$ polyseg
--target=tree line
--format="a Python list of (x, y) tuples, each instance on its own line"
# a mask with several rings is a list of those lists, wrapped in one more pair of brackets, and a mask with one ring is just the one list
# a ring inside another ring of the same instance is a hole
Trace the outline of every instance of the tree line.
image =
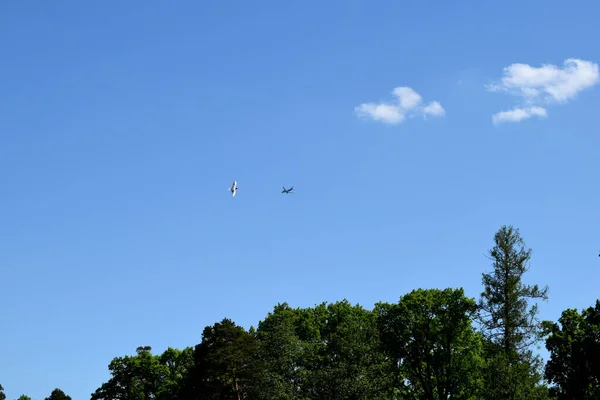
[[(529, 268), (531, 249), (527, 248), (518, 229), (504, 225), (494, 235), (494, 246), (489, 252), (492, 270), (482, 274), (482, 291), (478, 300), (466, 296), (462, 288), (417, 289), (401, 296), (397, 303), (377, 303), (371, 311), (346, 300), (304, 308), (292, 308), (286, 303), (278, 304), (258, 325), (247, 330), (226, 318), (204, 329), (200, 344), (182, 349), (169, 348), (161, 354), (153, 354), (150, 346), (138, 346), (135, 355), (116, 357), (108, 365), (112, 377), (91, 394), (91, 400), (201, 400), (205, 399), (308, 400), (381, 400), (385, 399), (436, 400), (489, 400), (600, 399), (600, 300), (585, 310), (565, 309), (557, 322), (538, 320), (538, 301), (548, 299), (548, 286), (525, 285), (522, 278)], [(542, 341), (551, 355), (545, 364), (532, 348)], [(45, 400), (72, 400), (58, 388)], [(0, 400), (6, 399), (0, 385)], [(18, 400), (32, 400), (23, 394)]]
[[(70, 396), (66, 395), (61, 389), (57, 388), (51, 392), (49, 396), (44, 399), (45, 400), (72, 400)], [(0, 400), (5, 400), (7, 396), (3, 393), (4, 389), (1, 384), (0, 387)], [(16, 400), (33, 400), (28, 396), (23, 394)]]

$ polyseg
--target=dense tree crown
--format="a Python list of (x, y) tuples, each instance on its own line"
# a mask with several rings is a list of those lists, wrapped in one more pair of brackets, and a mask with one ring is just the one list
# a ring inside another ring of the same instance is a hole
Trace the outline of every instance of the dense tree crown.
[[(153, 354), (151, 346), (139, 346), (134, 354), (114, 358), (108, 366), (112, 377), (91, 394), (91, 400), (202, 400), (206, 399), (259, 400), (380, 400), (398, 399), (417, 400), (487, 400), (600, 399), (600, 301), (582, 312), (572, 309), (565, 310), (557, 322), (537, 320), (537, 300), (547, 300), (548, 288), (525, 284), (523, 279), (533, 252), (526, 247), (518, 229), (505, 225), (495, 233), (493, 246), (489, 252), (493, 268), (482, 275), (483, 290), (478, 300), (466, 296), (462, 288), (417, 289), (403, 295), (394, 303), (377, 303), (371, 311), (346, 300), (304, 308), (294, 308), (286, 303), (278, 304), (254, 327), (246, 330), (227, 317), (205, 328), (197, 345), (182, 349), (168, 348), (160, 354)], [(545, 365), (531, 350), (531, 345), (544, 338), (550, 356)], [(61, 389), (55, 388), (45, 400), (72, 400)], [(6, 399), (0, 384), (0, 400)], [(25, 394), (17, 400), (31, 400)]]
[(45, 400), (71, 400), (71, 397), (65, 394), (61, 389), (57, 388), (51, 392), (50, 396), (46, 397)]
[(555, 385), (550, 391), (558, 400), (576, 399), (587, 400), (600, 399), (600, 300), (596, 300), (595, 307), (588, 308), (581, 313), (574, 309), (568, 309), (563, 312), (557, 324), (546, 320), (543, 324), (545, 333), (547, 335), (546, 346), (551, 355), (547, 363), (545, 374), (546, 379)]

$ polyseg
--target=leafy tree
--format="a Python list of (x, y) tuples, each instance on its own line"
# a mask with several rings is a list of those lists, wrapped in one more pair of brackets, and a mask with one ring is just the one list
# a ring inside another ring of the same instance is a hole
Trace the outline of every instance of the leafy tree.
[(494, 236), (495, 245), (490, 251), (490, 258), (493, 262), (493, 272), (482, 274), (484, 290), (479, 301), (479, 320), (482, 324), (483, 332), (490, 343), (486, 346), (487, 369), (485, 373), (486, 379), (486, 399), (529, 398), (534, 393), (544, 392), (536, 386), (541, 377), (539, 370), (541, 364), (539, 358), (534, 357), (529, 347), (541, 338), (541, 327), (536, 317), (538, 312), (537, 303), (529, 308), (529, 301), (537, 299), (547, 300), (548, 287), (540, 289), (537, 285), (529, 286), (523, 284), (522, 277), (528, 270), (527, 264), (531, 257), (531, 249), (526, 248), (518, 230), (510, 226), (502, 226)]
[(16, 400), (32, 400), (31, 397), (27, 396), (23, 394)]
[(6, 396), (4, 392), (4, 389), (0, 383), (0, 400), (5, 400), (6, 398)]
[(193, 356), (194, 364), (190, 370), (185, 384), (180, 395), (187, 399), (240, 399), (256, 392), (256, 365), (257, 343), (255, 337), (229, 319), (225, 318), (220, 322), (205, 328), (202, 337), (202, 342), (195, 347)]
[(136, 349), (136, 356), (127, 356), (114, 358), (109, 365), (112, 377), (92, 394), (91, 400), (111, 400), (115, 398), (123, 400), (145, 400), (151, 398), (157, 398), (162, 393), (166, 391), (164, 387), (165, 378), (169, 375), (168, 367), (160, 363), (159, 357), (151, 354), (151, 346), (143, 346)]
[(188, 347), (182, 350), (176, 349), (170, 347), (158, 357), (159, 363), (167, 368), (161, 369), (164, 373), (160, 387), (157, 394), (158, 399), (177, 399), (181, 387), (187, 377), (188, 372), (194, 363), (192, 347)]
[(481, 339), (472, 326), (472, 317), (476, 310), (475, 300), (465, 297), (463, 289), (419, 289), (401, 297), (398, 304), (376, 304), (381, 332), (383, 348), (397, 367), (396, 391), (402, 398), (431, 400), (438, 399), (478, 399), (481, 383), (479, 377), (481, 362)]
[(293, 309), (286, 303), (277, 305), (259, 325), (256, 335), (259, 343), (260, 370), (260, 399), (364, 399), (375, 400), (383, 397), (387, 399), (386, 392), (391, 382), (391, 372), (383, 354), (380, 350), (375, 314), (359, 305), (353, 306), (346, 300), (334, 303), (322, 303), (314, 307), (301, 309)]
[(259, 345), (259, 357), (262, 362), (259, 371), (260, 398), (266, 400), (293, 400), (302, 399), (301, 387), (303, 387), (309, 373), (305, 360), (311, 357), (305, 357), (307, 349), (307, 343), (300, 338), (300, 323), (303, 311), (299, 309), (293, 309), (285, 302), (274, 307), (273, 312), (270, 312), (264, 320), (259, 322), (256, 334)]
[(483, 369), (483, 377), (484, 383), (483, 398), (487, 400), (503, 400), (507, 399), (530, 400), (543, 400), (549, 398), (548, 388), (540, 383), (543, 376), (541, 372), (542, 364), (540, 357), (531, 357), (531, 359), (517, 362), (511, 361), (502, 350), (499, 345), (488, 340), (484, 340), (484, 350), (485, 365)]
[[(153, 355), (149, 346), (138, 347), (135, 356), (115, 357), (108, 366), (112, 377), (92, 394), (92, 400), (242, 400), (381, 400), (385, 399), (428, 400), (533, 400), (600, 399), (600, 301), (580, 314), (575, 310), (565, 310), (558, 323), (537, 321), (537, 299), (547, 300), (548, 288), (525, 285), (522, 280), (531, 257), (531, 249), (526, 248), (518, 230), (504, 225), (494, 235), (494, 246), (489, 252), (494, 270), (482, 275), (483, 289), (479, 301), (466, 297), (462, 289), (419, 289), (402, 296), (396, 304), (377, 303), (373, 311), (351, 304), (347, 300), (305, 308), (292, 308), (287, 303), (279, 304), (254, 328), (247, 330), (226, 318), (203, 330), (201, 344), (181, 350), (169, 348), (159, 355)], [(552, 355), (546, 365), (545, 378), (555, 386), (550, 389), (539, 382), (544, 378), (541, 359), (533, 355), (530, 347), (543, 337), (547, 336), (546, 347)], [(72, 400), (63, 392), (56, 388), (46, 400)], [(476, 331), (472, 323), (476, 316), (482, 330)], [(7, 399), (0, 385), (0, 400)], [(23, 394), (18, 400), (32, 400)]]
[(49, 397), (45, 398), (45, 400), (71, 400), (71, 397), (65, 394), (61, 389), (57, 388), (55, 388), (51, 393)]
[(376, 315), (372, 311), (366, 310), (359, 305), (352, 306), (346, 299), (339, 302), (328, 304), (323, 303), (314, 309), (315, 321), (318, 328), (321, 344), (318, 353), (318, 363), (312, 371), (312, 392), (310, 398), (329, 399), (338, 399), (371, 400), (390, 397), (385, 394), (391, 383), (391, 371), (380, 349), (379, 334), (376, 322)]
[(581, 315), (576, 309), (568, 309), (563, 311), (557, 323), (546, 321), (542, 322), (547, 336), (546, 347), (550, 354), (550, 359), (546, 362), (545, 378), (554, 385), (551, 390), (558, 400), (576, 399), (587, 400), (600, 398), (600, 300), (597, 300), (595, 306), (582, 311)]

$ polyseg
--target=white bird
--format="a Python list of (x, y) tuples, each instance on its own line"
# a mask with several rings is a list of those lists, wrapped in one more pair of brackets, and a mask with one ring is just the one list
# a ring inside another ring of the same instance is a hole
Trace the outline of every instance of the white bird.
[(232, 192), (232, 197), (234, 197), (238, 188), (237, 187), (237, 182), (234, 180), (232, 185), (228, 190)]

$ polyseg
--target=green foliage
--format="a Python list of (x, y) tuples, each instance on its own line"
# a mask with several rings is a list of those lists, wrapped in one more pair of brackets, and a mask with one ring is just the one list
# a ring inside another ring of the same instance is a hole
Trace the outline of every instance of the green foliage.
[(372, 311), (366, 310), (359, 305), (353, 306), (346, 300), (330, 304), (322, 304), (312, 309), (303, 310), (305, 318), (301, 327), (301, 335), (310, 331), (311, 335), (301, 336), (301, 340), (309, 345), (303, 347), (307, 362), (304, 365), (306, 385), (302, 394), (304, 398), (335, 399), (378, 399), (385, 395), (391, 381), (384, 356), (379, 350), (379, 337), (375, 315)]
[(45, 398), (45, 400), (71, 400), (71, 397), (65, 394), (61, 389), (57, 388), (55, 388), (51, 393), (49, 397)]
[(540, 299), (547, 300), (548, 287), (541, 289), (536, 285), (530, 286), (523, 284), (522, 277), (528, 270), (527, 264), (531, 257), (531, 249), (527, 249), (518, 229), (508, 226), (502, 226), (494, 236), (495, 245), (490, 251), (490, 257), (493, 262), (493, 272), (482, 274), (483, 291), (479, 303), (479, 320), (482, 325), (482, 332), (486, 338), (486, 363), (483, 373), (486, 399), (529, 399), (543, 392), (539, 387), (541, 362), (532, 352), (529, 347), (541, 338), (541, 327), (536, 317), (538, 312), (537, 305), (528, 306), (531, 300)]
[(419, 289), (401, 297), (398, 304), (380, 304), (376, 306), (384, 350), (397, 367), (395, 385), (398, 394), (408, 399), (479, 399), (482, 383), (479, 377), (482, 363), (481, 352), (481, 338), (473, 329), (471, 316), (476, 312), (475, 300), (465, 297), (462, 289)]
[(491, 400), (501, 400), (508, 399), (523, 400), (548, 399), (548, 391), (546, 387), (540, 383), (542, 376), (540, 372), (541, 366), (541, 360), (536, 357), (516, 362), (510, 359), (505, 353), (503, 348), (494, 343), (487, 342), (485, 346), (485, 362), (482, 375), (484, 382), (483, 398)]
[[(496, 233), (490, 255), (494, 271), (482, 274), (483, 291), (478, 302), (466, 296), (463, 289), (418, 289), (403, 295), (396, 304), (377, 303), (372, 311), (345, 301), (293, 309), (287, 303), (277, 304), (258, 325), (247, 330), (226, 318), (204, 329), (200, 344), (182, 349), (168, 348), (161, 354), (154, 355), (150, 346), (137, 347), (136, 354), (113, 358), (108, 367), (112, 376), (92, 394), (91, 400), (205, 400), (209, 399), (282, 400), (442, 400), (535, 400), (600, 399), (600, 301), (580, 314), (576, 310), (566, 309), (557, 323), (537, 320), (537, 304), (530, 305), (531, 300), (546, 299), (548, 288), (525, 285), (522, 280), (531, 256), (531, 249), (526, 248), (518, 230), (504, 225)], [(529, 347), (544, 336), (550, 356), (544, 372), (542, 360), (533, 354)], [(63, 391), (57, 388), (44, 400), (72, 400)], [(543, 377), (553, 385), (550, 389), (542, 383)], [(474, 328), (474, 320), (480, 321), (480, 332)], [(0, 400), (7, 399), (0, 385)], [(32, 400), (23, 394), (18, 400)]]
[(244, 398), (255, 393), (256, 371), (256, 355), (259, 348), (255, 337), (229, 319), (225, 318), (221, 322), (205, 328), (202, 337), (202, 342), (195, 347), (193, 357), (194, 363), (190, 370), (181, 396), (187, 399), (210, 399), (233, 398)]
[(551, 390), (558, 400), (571, 399), (591, 400), (600, 398), (600, 300), (597, 300), (594, 308), (590, 307), (581, 313), (574, 309), (568, 309), (563, 311), (557, 323), (547, 321), (543, 322), (544, 332), (547, 336), (546, 347), (550, 354), (550, 358), (547, 362), (545, 374), (546, 379), (554, 384)]
[(116, 398), (123, 400), (144, 400), (149, 398), (164, 399), (171, 399), (176, 397), (182, 382), (191, 364), (191, 347), (182, 351), (169, 348), (160, 356), (151, 354), (151, 346), (137, 347), (135, 356), (127, 356), (114, 358), (109, 365), (112, 377), (92, 394), (91, 400), (110, 400)]
[(528, 270), (527, 264), (531, 257), (531, 249), (526, 249), (518, 230), (510, 226), (503, 226), (495, 235), (494, 239), (495, 245), (490, 251), (490, 257), (493, 262), (493, 273), (482, 273), (482, 281), (484, 288), (479, 302), (480, 316), (487, 337), (502, 346), (505, 354), (511, 361), (515, 358), (519, 358), (528, 347), (540, 338), (540, 329), (536, 316), (538, 312), (537, 303), (528, 308), (530, 299), (540, 299), (547, 300), (548, 287), (541, 289), (536, 285), (531, 286), (523, 284), (522, 277)]
[(276, 305), (272, 313), (259, 323), (256, 335), (259, 345), (259, 356), (262, 361), (259, 373), (259, 379), (262, 389), (261, 398), (267, 400), (275, 399), (288, 400), (302, 399), (302, 395), (297, 388), (304, 387), (307, 380), (308, 368), (307, 362), (309, 358), (305, 356), (310, 345), (309, 341), (300, 339), (301, 332), (300, 325), (302, 318), (302, 310), (292, 308), (286, 303)]
[(158, 358), (159, 364), (166, 367), (165, 372), (167, 373), (162, 378), (161, 384), (158, 393), (158, 399), (173, 399), (177, 398), (180, 390), (188, 374), (188, 372), (194, 364), (193, 351), (193, 347), (188, 347), (182, 350), (176, 349), (169, 347)]
[(27, 396), (23, 394), (16, 400), (32, 400), (31, 397)]

